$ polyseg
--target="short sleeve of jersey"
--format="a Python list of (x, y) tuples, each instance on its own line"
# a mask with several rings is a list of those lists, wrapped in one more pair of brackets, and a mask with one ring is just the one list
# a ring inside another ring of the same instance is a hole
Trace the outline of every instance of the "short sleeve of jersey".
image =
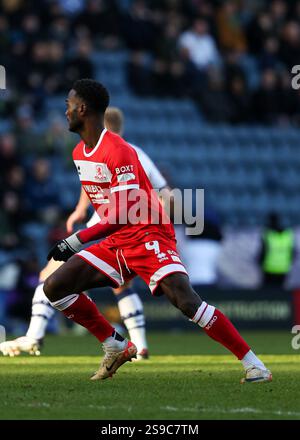
[(112, 193), (125, 190), (136, 189), (140, 189), (139, 175), (139, 171), (140, 163), (136, 151), (130, 147), (120, 146), (114, 150), (113, 154), (111, 154), (109, 159), (108, 164), (111, 174), (111, 180), (110, 189)]

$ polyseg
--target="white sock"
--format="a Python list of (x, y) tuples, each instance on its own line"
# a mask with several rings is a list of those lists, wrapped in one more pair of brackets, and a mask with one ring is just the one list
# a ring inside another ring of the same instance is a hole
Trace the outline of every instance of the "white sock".
[(131, 341), (136, 345), (138, 354), (139, 353), (141, 353), (143, 349), (148, 349), (148, 347), (146, 337), (146, 331), (145, 327), (137, 327), (139, 328), (135, 328), (128, 330), (130, 338)]
[(263, 370), (265, 370), (267, 369), (261, 360), (254, 354), (252, 350), (249, 350), (249, 351), (244, 357), (241, 361), (245, 370), (246, 370), (254, 366), (255, 367), (257, 367)]
[(43, 283), (37, 286), (32, 300), (32, 310), (30, 323), (26, 335), (27, 336), (36, 340), (42, 339), (45, 335), (48, 322), (55, 312), (50, 303), (48, 299), (45, 295), (43, 289)]
[(193, 318), (190, 320), (197, 324), (202, 328), (206, 327), (208, 323), (209, 323), (213, 316), (215, 311), (215, 307), (207, 304), (205, 301), (203, 301), (197, 311)]
[(120, 314), (127, 329), (131, 340), (136, 346), (138, 352), (148, 348), (146, 337), (145, 322), (144, 314), (143, 309), (143, 305), (137, 293), (134, 293), (131, 289), (127, 289), (123, 292), (117, 297)]
[(105, 352), (109, 352), (111, 351), (113, 352), (118, 351), (122, 351), (125, 349), (127, 342), (126, 338), (122, 341), (116, 339), (116, 335), (117, 333), (116, 331), (114, 335), (109, 337), (104, 340), (103, 345)]

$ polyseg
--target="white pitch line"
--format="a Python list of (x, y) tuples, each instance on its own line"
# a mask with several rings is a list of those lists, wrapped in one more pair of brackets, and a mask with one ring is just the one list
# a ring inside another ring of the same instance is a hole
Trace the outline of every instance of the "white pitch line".
[(122, 408), (122, 410), (129, 412), (133, 411), (132, 410), (132, 406), (118, 405), (112, 405), (108, 406), (102, 405), (93, 405), (91, 404), (87, 406), (92, 409), (103, 410), (112, 410), (118, 408), (118, 409)]
[(207, 413), (215, 412), (225, 414), (247, 413), (260, 414), (282, 415), (283, 416), (300, 416), (300, 412), (288, 411), (276, 410), (278, 411), (264, 411), (257, 409), (249, 407), (241, 408), (232, 408), (228, 409), (216, 408), (181, 408), (170, 406), (160, 407), (161, 410), (164, 410), (176, 412), (186, 412), (201, 413), (209, 412)]
[[(232, 414), (256, 414), (261, 415), (265, 414), (283, 416), (295, 416), (300, 417), (300, 412), (290, 411), (285, 411), (279, 410), (273, 411), (269, 410), (263, 411), (259, 409), (248, 407), (237, 408), (233, 408), (225, 409), (216, 407), (206, 408), (191, 408), (185, 407), (181, 408), (172, 406), (165, 406), (160, 408), (160, 410), (168, 411), (173, 412), (181, 412), (204, 413), (209, 413)], [(114, 405), (93, 405), (91, 404), (87, 406), (92, 409), (103, 410), (112, 410), (116, 408), (120, 409), (120, 406)], [(51, 404), (44, 402), (35, 402), (26, 404), (20, 403), (19, 406), (24, 407), (51, 407)], [(124, 404), (122, 409), (128, 412), (132, 412), (133, 408), (132, 406), (127, 406), (127, 408)], [(1, 403), (4, 406), (10, 406), (9, 402), (5, 401)]]

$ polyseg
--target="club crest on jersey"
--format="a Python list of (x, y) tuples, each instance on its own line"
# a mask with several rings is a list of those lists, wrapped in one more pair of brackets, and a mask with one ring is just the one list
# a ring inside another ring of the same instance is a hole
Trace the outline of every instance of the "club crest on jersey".
[(95, 179), (101, 182), (106, 181), (107, 179), (107, 177), (103, 170), (102, 165), (96, 165), (96, 172)]

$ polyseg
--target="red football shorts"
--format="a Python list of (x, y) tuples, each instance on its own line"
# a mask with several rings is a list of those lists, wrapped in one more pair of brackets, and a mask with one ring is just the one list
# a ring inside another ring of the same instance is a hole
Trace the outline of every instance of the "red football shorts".
[(168, 275), (178, 272), (188, 274), (181, 261), (177, 251), (175, 241), (165, 238), (151, 236), (147, 242), (137, 244), (133, 247), (112, 247), (111, 243), (107, 243), (107, 239), (99, 243), (93, 245), (75, 254), (81, 258), (111, 279), (114, 287), (119, 287), (136, 276), (140, 276), (148, 285), (153, 295), (160, 282)]

